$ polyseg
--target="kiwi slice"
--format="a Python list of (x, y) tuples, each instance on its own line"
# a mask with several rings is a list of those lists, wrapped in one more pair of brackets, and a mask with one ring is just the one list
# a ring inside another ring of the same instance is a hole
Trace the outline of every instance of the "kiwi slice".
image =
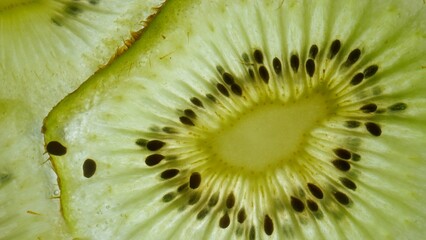
[(67, 239), (67, 230), (61, 215), (59, 200), (59, 189), (56, 176), (45, 152), (41, 130), (43, 119), (54, 105), (102, 66), (108, 63), (109, 59), (124, 51), (137, 38), (145, 24), (144, 19), (156, 12), (156, 7), (162, 2), (158, 1), (114, 1), (92, 0), (77, 1), (65, 0), (1, 0), (0, 5), (0, 110), (0, 196), (0, 239)]
[(425, 9), (422, 1), (326, 1), (169, 1), (132, 48), (116, 61), (95, 75), (53, 109), (45, 121), (45, 144), (60, 181), (62, 209), (67, 222), (76, 237), (94, 239), (400, 239), (420, 239), (425, 233), (426, 208), (422, 207), (426, 199), (425, 174), (426, 145), (425, 54)]

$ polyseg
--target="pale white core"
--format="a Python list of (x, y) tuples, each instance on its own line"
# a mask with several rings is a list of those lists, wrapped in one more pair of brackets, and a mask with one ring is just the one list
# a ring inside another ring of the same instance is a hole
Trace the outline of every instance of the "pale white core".
[(299, 99), (293, 103), (279, 103), (259, 105), (255, 106), (248, 112), (232, 123), (228, 123), (224, 128), (213, 134), (211, 144), (211, 149), (218, 160), (223, 162), (232, 166), (240, 167), (254, 171), (259, 171), (292, 158), (302, 147), (305, 137), (314, 126), (319, 126), (321, 121), (327, 116), (330, 110), (323, 95), (311, 95), (310, 98), (305, 98)]

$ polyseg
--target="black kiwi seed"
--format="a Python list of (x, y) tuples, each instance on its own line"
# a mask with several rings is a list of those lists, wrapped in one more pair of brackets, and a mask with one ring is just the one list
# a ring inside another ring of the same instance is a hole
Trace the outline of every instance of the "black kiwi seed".
[(269, 236), (273, 233), (274, 229), (273, 221), (272, 220), (269, 215), (265, 215), (264, 222), (264, 229), (265, 233)]
[(345, 149), (339, 148), (335, 149), (333, 151), (336, 155), (337, 156), (342, 159), (348, 160), (351, 159), (352, 154), (351, 153), (351, 152)]
[(354, 190), (356, 190), (357, 187), (355, 183), (351, 180), (347, 178), (342, 177), (342, 178), (339, 179), (343, 185), (349, 189)]
[(195, 119), (196, 119), (196, 115), (194, 111), (190, 109), (185, 109), (184, 112), (185, 115), (190, 118)]
[(345, 122), (345, 126), (349, 128), (356, 128), (360, 126), (362, 124), (358, 121), (350, 120)]
[(209, 212), (209, 209), (205, 208), (203, 208), (197, 215), (197, 217), (196, 215), (197, 220), (201, 220), (205, 218)]
[(179, 119), (181, 123), (185, 124), (183, 125), (191, 126), (195, 126), (195, 125), (191, 119), (185, 116), (181, 116)]
[(166, 157), (160, 154), (153, 154), (146, 157), (145, 162), (148, 166), (154, 166), (161, 162), (161, 161)]
[(228, 196), (226, 200), (226, 207), (229, 209), (233, 208), (233, 207), (235, 204), (235, 197), (233, 193), (231, 192)]
[(147, 149), (151, 151), (156, 151), (162, 148), (165, 144), (165, 142), (158, 140), (150, 140), (152, 141), (148, 141), (146, 144)]
[(204, 106), (201, 100), (195, 97), (193, 97), (190, 99), (191, 103), (192, 103), (196, 106), (199, 107), (204, 108)]
[(308, 188), (312, 194), (314, 196), (318, 199), (322, 199), (323, 197), (323, 193), (321, 189), (317, 186), (315, 184), (309, 183), (307, 184)]
[(170, 179), (178, 175), (179, 174), (179, 170), (177, 169), (168, 169), (164, 171), (161, 174), (161, 178), (164, 179)]
[(402, 103), (396, 103), (388, 107), (389, 110), (392, 111), (402, 111), (406, 109), (407, 108), (407, 104), (400, 102)]
[(46, 147), (47, 152), (52, 155), (59, 156), (65, 155), (67, 152), (67, 148), (57, 141), (52, 141), (48, 143)]
[(345, 194), (341, 192), (338, 191), (333, 194), (336, 200), (340, 203), (344, 205), (348, 205), (350, 202), (350, 201), (349, 197)]
[(362, 82), (364, 78), (364, 74), (362, 73), (357, 73), (352, 79), (350, 83), (353, 85), (357, 85), (361, 83)]
[(338, 159), (339, 160), (336, 160), (332, 161), (333, 165), (338, 169), (342, 171), (349, 171), (351, 167), (351, 166), (347, 161)]
[(201, 182), (201, 177), (200, 173), (196, 172), (195, 172), (191, 174), (189, 182), (189, 187), (192, 189), (196, 189), (200, 186)]
[(334, 40), (331, 45), (330, 47), (329, 54), (329, 59), (333, 59), (337, 54), (339, 51), (341, 47), (341, 42), (338, 40)]
[(364, 70), (364, 78), (368, 78), (373, 76), (378, 70), (378, 66), (376, 65), (372, 65), (368, 67)]
[(263, 63), (263, 53), (259, 50), (255, 50), (253, 54), (255, 61), (260, 64)]
[(295, 197), (291, 197), (291, 205), (293, 209), (297, 212), (303, 212), (305, 208), (304, 203), (299, 199)]
[(218, 203), (219, 199), (219, 195), (220, 194), (216, 193), (212, 195), (209, 200), (208, 205), (209, 207), (213, 207)]
[(225, 86), (219, 83), (216, 85), (216, 86), (219, 92), (223, 95), (227, 97), (229, 97), (229, 93)]
[(162, 201), (166, 203), (171, 201), (176, 197), (176, 193), (172, 192), (166, 194), (162, 197)]
[(356, 49), (352, 50), (348, 56), (348, 57), (345, 63), (345, 67), (346, 65), (347, 67), (352, 65), (356, 62), (357, 62), (361, 55), (361, 50), (359, 49)]
[(382, 132), (381, 127), (377, 124), (372, 122), (369, 122), (365, 123), (366, 128), (368, 132), (374, 136), (380, 136)]
[(318, 210), (319, 208), (317, 203), (312, 200), (307, 200), (307, 205), (309, 209), (313, 212), (319, 211)]
[(234, 78), (230, 73), (226, 72), (225, 71), (222, 75), (222, 77), (223, 79), (226, 84), (231, 85), (235, 83)]
[(219, 226), (224, 229), (226, 229), (230, 224), (230, 219), (228, 213), (226, 213), (220, 218), (219, 222)]
[(238, 96), (242, 96), (242, 89), (238, 84), (234, 84), (232, 85), (231, 86), (231, 91)]
[(259, 69), (259, 74), (262, 80), (266, 83), (270, 82), (269, 81), (269, 73), (265, 66), (260, 66)]
[(280, 60), (276, 57), (275, 57), (272, 62), (272, 63), (274, 70), (277, 75), (281, 74), (282, 70), (282, 65)]
[(83, 164), (83, 173), (84, 177), (88, 178), (92, 177), (95, 173), (96, 172), (96, 168), (97, 166), (95, 161), (91, 159), (86, 159)]
[(244, 208), (241, 208), (238, 212), (237, 216), (237, 220), (239, 223), (243, 223), (246, 219), (247, 216)]
[(306, 65), (306, 70), (309, 76), (312, 77), (313, 77), (315, 70), (315, 63), (313, 59), (308, 59), (306, 62), (305, 67)]
[(309, 53), (309, 57), (312, 57), (310, 58), (315, 59), (317, 55), (319, 50), (318, 49), (317, 45), (312, 45), (310, 48)]
[(290, 65), (294, 72), (297, 73), (299, 66), (299, 59), (297, 55), (292, 55), (290, 59)]
[(361, 107), (360, 110), (365, 113), (371, 113), (376, 111), (377, 109), (377, 105), (373, 103), (369, 103), (371, 104), (367, 104)]

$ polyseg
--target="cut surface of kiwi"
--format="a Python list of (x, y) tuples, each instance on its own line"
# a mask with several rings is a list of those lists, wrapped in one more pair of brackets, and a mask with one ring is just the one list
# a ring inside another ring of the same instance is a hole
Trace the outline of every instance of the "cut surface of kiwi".
[(425, 7), (421, 1), (237, 1), (169, 1), (132, 48), (108, 67), (100, 71), (54, 108), (45, 121), (45, 144), (60, 181), (62, 211), (75, 237), (94, 239), (408, 239), (418, 239), (425, 235), (426, 211), (423, 205), (426, 199), (425, 173), (426, 145), (425, 53)]
[(155, 12), (162, 1), (124, 1), (83, 0), (79, 1), (69, 0), (1, 0), (0, 5), (0, 129), (0, 142), (0, 239), (70, 239), (61, 214), (59, 197), (60, 193), (56, 176), (45, 152), (41, 130), (43, 119), (55, 104), (76, 88), (99, 68), (108, 63), (109, 58), (122, 52), (138, 37), (146, 19)]

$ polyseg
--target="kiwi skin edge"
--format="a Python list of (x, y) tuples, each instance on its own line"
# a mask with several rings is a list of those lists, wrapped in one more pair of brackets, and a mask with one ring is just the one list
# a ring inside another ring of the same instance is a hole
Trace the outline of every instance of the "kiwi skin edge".
[[(51, 152), (52, 161), (61, 180), (61, 201), (68, 223), (79, 236), (135, 238), (142, 236), (164, 239), (191, 237), (197, 239), (264, 239), (268, 238), (321, 239), (385, 239), (391, 236), (414, 238), (422, 236), (425, 212), (417, 199), (424, 199), (423, 173), (424, 167), (424, 118), (422, 57), (426, 51), (417, 29), (423, 29), (424, 11), (391, 1), (385, 11), (373, 1), (309, 1), (307, 5), (296, 1), (267, 1), (261, 4), (250, 1), (227, 2), (226, 7), (218, 3), (169, 1), (134, 46), (108, 67), (100, 71), (56, 107), (45, 120), (45, 138), (47, 146), (55, 140), (68, 150), (62, 156)], [(408, 49), (410, 53), (395, 60), (397, 49)], [(382, 43), (386, 40), (393, 48)], [(397, 11), (399, 19), (393, 17)]]

